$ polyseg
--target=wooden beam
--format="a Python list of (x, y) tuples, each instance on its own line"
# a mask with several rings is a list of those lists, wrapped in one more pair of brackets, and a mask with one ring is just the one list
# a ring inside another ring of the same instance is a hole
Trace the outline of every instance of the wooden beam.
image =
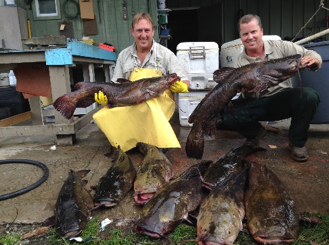
[(30, 119), (31, 119), (31, 113), (32, 112), (28, 111), (11, 117), (0, 120), (0, 127), (4, 127), (14, 125), (27, 120)]

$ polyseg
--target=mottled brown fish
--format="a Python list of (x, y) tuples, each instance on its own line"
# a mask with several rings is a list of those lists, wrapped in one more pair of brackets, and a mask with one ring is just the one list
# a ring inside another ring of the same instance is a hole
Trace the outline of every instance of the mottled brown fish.
[(254, 239), (260, 243), (273, 244), (293, 243), (298, 236), (299, 228), (299, 216), (294, 202), (287, 190), (279, 178), (265, 165), (252, 162), (249, 171), (249, 186), (246, 192), (245, 197), (247, 224), (249, 230)]
[(210, 165), (203, 176), (204, 186), (209, 189), (211, 189), (219, 183), (224, 181), (231, 175), (242, 170), (244, 166), (243, 164), (245, 157), (254, 152), (258, 150), (265, 149), (258, 147), (257, 148), (247, 145), (243, 145), (238, 147), (235, 147), (220, 157), (212, 163)]
[(247, 168), (232, 175), (223, 182), (216, 185), (206, 198), (202, 201), (197, 219), (197, 238), (196, 240), (199, 245), (233, 245), (239, 233), (243, 229), (242, 221), (245, 215), (244, 198), (245, 186), (247, 178)]
[(113, 159), (111, 168), (107, 172), (100, 180), (98, 185), (95, 191), (94, 198), (95, 206), (97, 207), (101, 206), (108, 207), (112, 207), (117, 205), (125, 196), (132, 187), (136, 176), (136, 171), (129, 156), (119, 148), (118, 149), (113, 147), (112, 149), (116, 151), (114, 159)]
[(137, 173), (136, 178), (134, 182), (134, 199), (137, 204), (143, 205), (147, 203), (163, 185), (169, 182), (172, 177), (172, 164), (164, 154), (155, 146), (149, 144), (143, 143), (138, 143), (137, 146), (141, 153), (145, 155), (140, 169)]
[(88, 218), (90, 216), (90, 212), (94, 206), (93, 199), (89, 192), (85, 188), (86, 182), (81, 179), (90, 171), (88, 170), (83, 170), (76, 172), (70, 169), (69, 175), (62, 187), (58, 196), (57, 201), (55, 207), (55, 219), (57, 230), (61, 236), (63, 236), (67, 239), (74, 237), (78, 235), (85, 229)]
[(164, 237), (168, 233), (176, 228), (179, 224), (188, 219), (189, 212), (195, 211), (200, 204), (202, 198), (200, 170), (195, 165), (184, 172), (177, 178), (173, 180), (161, 188), (152, 199), (144, 205), (140, 216), (135, 225), (135, 232), (147, 235), (151, 237), (158, 238)]
[(175, 74), (170, 74), (168, 75), (164, 75), (160, 77), (146, 78), (131, 82), (128, 80), (122, 79), (118, 79), (119, 83), (104, 83), (84, 82), (80, 82), (75, 85), (77, 90), (68, 93), (56, 99), (53, 104), (54, 108), (58, 111), (67, 119), (72, 117), (78, 104), (82, 107), (87, 107), (95, 102), (94, 94), (102, 91), (107, 96), (108, 102), (107, 106), (110, 108), (118, 106), (125, 106), (139, 104), (149, 99), (159, 96), (175, 82), (181, 79)]
[(301, 55), (292, 55), (284, 58), (254, 63), (235, 69), (227, 74), (222, 82), (220, 82), (206, 95), (191, 114), (188, 122), (193, 124), (192, 128), (188, 136), (185, 149), (188, 157), (200, 159), (202, 158), (204, 149), (204, 135), (210, 135), (215, 129), (217, 115), (226, 109), (232, 110), (231, 99), (243, 88), (247, 89), (248, 91), (261, 92), (272, 86), (276, 85), (283, 81), (296, 75), (300, 70), (305, 68), (304, 66), (300, 66), (300, 61)]

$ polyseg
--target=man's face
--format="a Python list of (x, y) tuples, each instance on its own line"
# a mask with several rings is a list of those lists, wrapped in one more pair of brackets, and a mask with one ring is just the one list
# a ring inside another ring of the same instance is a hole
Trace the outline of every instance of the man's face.
[(151, 23), (144, 19), (142, 19), (134, 25), (134, 28), (130, 28), (131, 33), (133, 36), (137, 45), (137, 49), (147, 49), (151, 48), (153, 39), (154, 31), (153, 27)]
[(248, 50), (256, 50), (263, 45), (262, 37), (263, 35), (263, 30), (258, 24), (256, 20), (252, 20), (248, 23), (246, 23), (240, 24), (240, 37), (243, 44), (247, 51)]

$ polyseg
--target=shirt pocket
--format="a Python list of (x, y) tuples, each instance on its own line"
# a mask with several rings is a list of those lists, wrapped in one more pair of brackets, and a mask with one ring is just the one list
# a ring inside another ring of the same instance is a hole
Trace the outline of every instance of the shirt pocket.
[(123, 65), (123, 70), (122, 70), (124, 78), (127, 79), (129, 79), (130, 75), (134, 68), (134, 65), (131, 63), (127, 63)]

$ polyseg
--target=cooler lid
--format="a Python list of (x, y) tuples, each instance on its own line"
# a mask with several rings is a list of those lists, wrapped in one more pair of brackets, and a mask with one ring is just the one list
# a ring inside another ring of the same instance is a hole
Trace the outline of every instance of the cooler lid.
[(215, 42), (182, 42), (177, 45), (177, 51), (183, 50), (187, 51), (191, 49), (190, 48), (200, 47), (204, 47), (205, 50), (214, 49), (218, 50), (218, 44)]

